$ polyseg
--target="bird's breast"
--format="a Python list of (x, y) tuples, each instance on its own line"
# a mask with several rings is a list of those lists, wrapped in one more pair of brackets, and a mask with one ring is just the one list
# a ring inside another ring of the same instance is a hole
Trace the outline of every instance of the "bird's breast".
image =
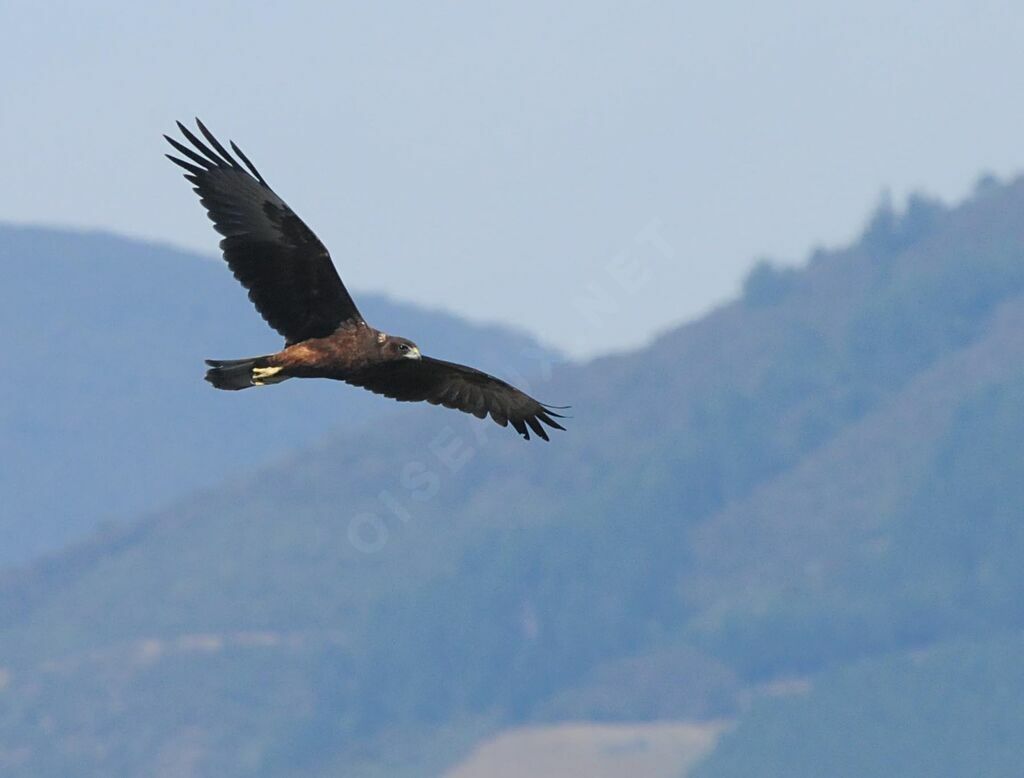
[(279, 355), (279, 363), (294, 375), (333, 377), (343, 379), (365, 368), (376, 360), (378, 351), (372, 334), (360, 331), (365, 328), (342, 328), (326, 337), (307, 340), (288, 347)]

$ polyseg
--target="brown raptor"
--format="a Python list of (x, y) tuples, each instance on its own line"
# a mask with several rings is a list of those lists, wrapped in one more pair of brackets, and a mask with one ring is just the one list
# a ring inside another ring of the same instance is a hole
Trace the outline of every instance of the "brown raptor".
[(557, 412), (504, 381), (473, 368), (424, 356), (412, 341), (376, 330), (363, 319), (341, 280), (325, 246), (272, 189), (237, 145), (229, 144), (242, 166), (197, 118), (197, 126), (205, 142), (179, 122), (177, 126), (191, 147), (168, 136), (163, 136), (183, 158), (166, 155), (183, 169), (222, 239), (219, 245), (229, 266), (264, 319), (287, 340), (284, 349), (271, 355), (235, 360), (208, 360), (207, 380), (218, 389), (235, 390), (275, 383), (292, 378), (326, 378), (339, 380), (400, 401), (424, 401), (469, 413), (481, 419), (489, 416), (501, 426), (510, 425), (527, 440), (531, 432), (548, 441), (546, 427), (562, 430)]

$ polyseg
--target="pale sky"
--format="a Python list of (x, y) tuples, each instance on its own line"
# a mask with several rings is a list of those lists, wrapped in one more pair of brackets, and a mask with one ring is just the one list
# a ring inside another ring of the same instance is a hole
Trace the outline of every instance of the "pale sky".
[(215, 254), (217, 238), (185, 182), (161, 155), (174, 120), (199, 115), (219, 136), (237, 141), (275, 189), (325, 241), (351, 290), (375, 290), (477, 319), (515, 324), (578, 357), (633, 347), (731, 297), (757, 257), (799, 262), (814, 245), (841, 245), (857, 233), (884, 188), (898, 201), (915, 189), (953, 201), (967, 194), (982, 171), (1010, 177), (1024, 167), (1024, 3), (1004, 1), (717, 2), (432, 3), (45, 3), (0, 1), (0, 141), (3, 157), (0, 220), (107, 229)]

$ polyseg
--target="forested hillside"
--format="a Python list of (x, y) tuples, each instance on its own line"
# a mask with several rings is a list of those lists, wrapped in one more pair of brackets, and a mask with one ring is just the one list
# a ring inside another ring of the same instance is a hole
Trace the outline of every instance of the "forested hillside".
[[(0, 700), (0, 752), (11, 775), (431, 775), (452, 763), (484, 734), (515, 723), (558, 720), (737, 719), (738, 725), (699, 769), (702, 776), (827, 774), (851, 739), (870, 737), (878, 754), (931, 749), (928, 766), (963, 765), (940, 755), (959, 746), (948, 733), (968, 721), (996, 680), (988, 670), (964, 668), (952, 696), (936, 686), (960, 657), (1004, 657), (1024, 621), (1019, 521), (1024, 452), (1024, 181), (987, 185), (954, 209), (918, 196), (899, 214), (882, 206), (853, 246), (815, 253), (799, 270), (758, 266), (740, 299), (636, 352), (539, 374), (530, 388), (547, 402), (572, 404), (571, 419), (549, 445), (527, 444), (505, 429), (427, 407), (408, 408), (390, 423), (345, 430), (271, 467), (99, 535), (4, 582), (0, 641), (7, 682)], [(1018, 725), (1017, 702), (998, 696), (973, 734), (979, 776), (1024, 757), (1010, 746), (986, 749), (976, 744)], [(916, 721), (911, 735), (877, 724), (947, 697), (963, 703)], [(795, 677), (803, 697), (775, 694)], [(867, 757), (858, 775), (887, 775)]]

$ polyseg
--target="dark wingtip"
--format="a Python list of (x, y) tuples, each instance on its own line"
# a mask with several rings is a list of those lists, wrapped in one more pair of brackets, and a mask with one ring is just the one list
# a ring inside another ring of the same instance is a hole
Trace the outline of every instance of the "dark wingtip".
[(179, 121), (177, 124), (184, 137), (215, 167), (221, 167), (230, 166), (227, 162), (183, 124)]
[(549, 441), (549, 438), (541, 423), (537, 417), (528, 417), (526, 421), (528, 425), (537, 436), (545, 441)]
[[(204, 171), (197, 167), (175, 157), (170, 154), (165, 154), (164, 156), (171, 161), (171, 162), (187, 171), (192, 176), (196, 176), (201, 175)], [(185, 178), (190, 178), (190, 175), (186, 175)]]
[(265, 186), (267, 186), (266, 182), (262, 176), (241, 149), (236, 145), (234, 141), (229, 140), (229, 144), (231, 148), (238, 156), (256, 179), (258, 181)]
[(550, 442), (548, 430), (545, 426), (563, 431), (566, 429), (551, 417), (552, 413), (545, 408), (532, 415), (516, 419), (495, 418), (495, 421), (502, 425), (509, 424), (525, 440), (531, 440), (531, 430), (534, 436), (546, 442)]
[(241, 166), (237, 162), (197, 116), (195, 120), (198, 127), (205, 138), (213, 147), (218, 154), (232, 167), (241, 170)]
[(509, 422), (518, 434), (528, 441), (530, 438), (528, 429), (525, 423), (522, 419), (509, 419)]
[(565, 428), (552, 418), (552, 415), (557, 416), (560, 418), (564, 418), (556, 414), (552, 414), (546, 411), (542, 411), (537, 414), (537, 418), (544, 423), (553, 428), (565, 431)]

